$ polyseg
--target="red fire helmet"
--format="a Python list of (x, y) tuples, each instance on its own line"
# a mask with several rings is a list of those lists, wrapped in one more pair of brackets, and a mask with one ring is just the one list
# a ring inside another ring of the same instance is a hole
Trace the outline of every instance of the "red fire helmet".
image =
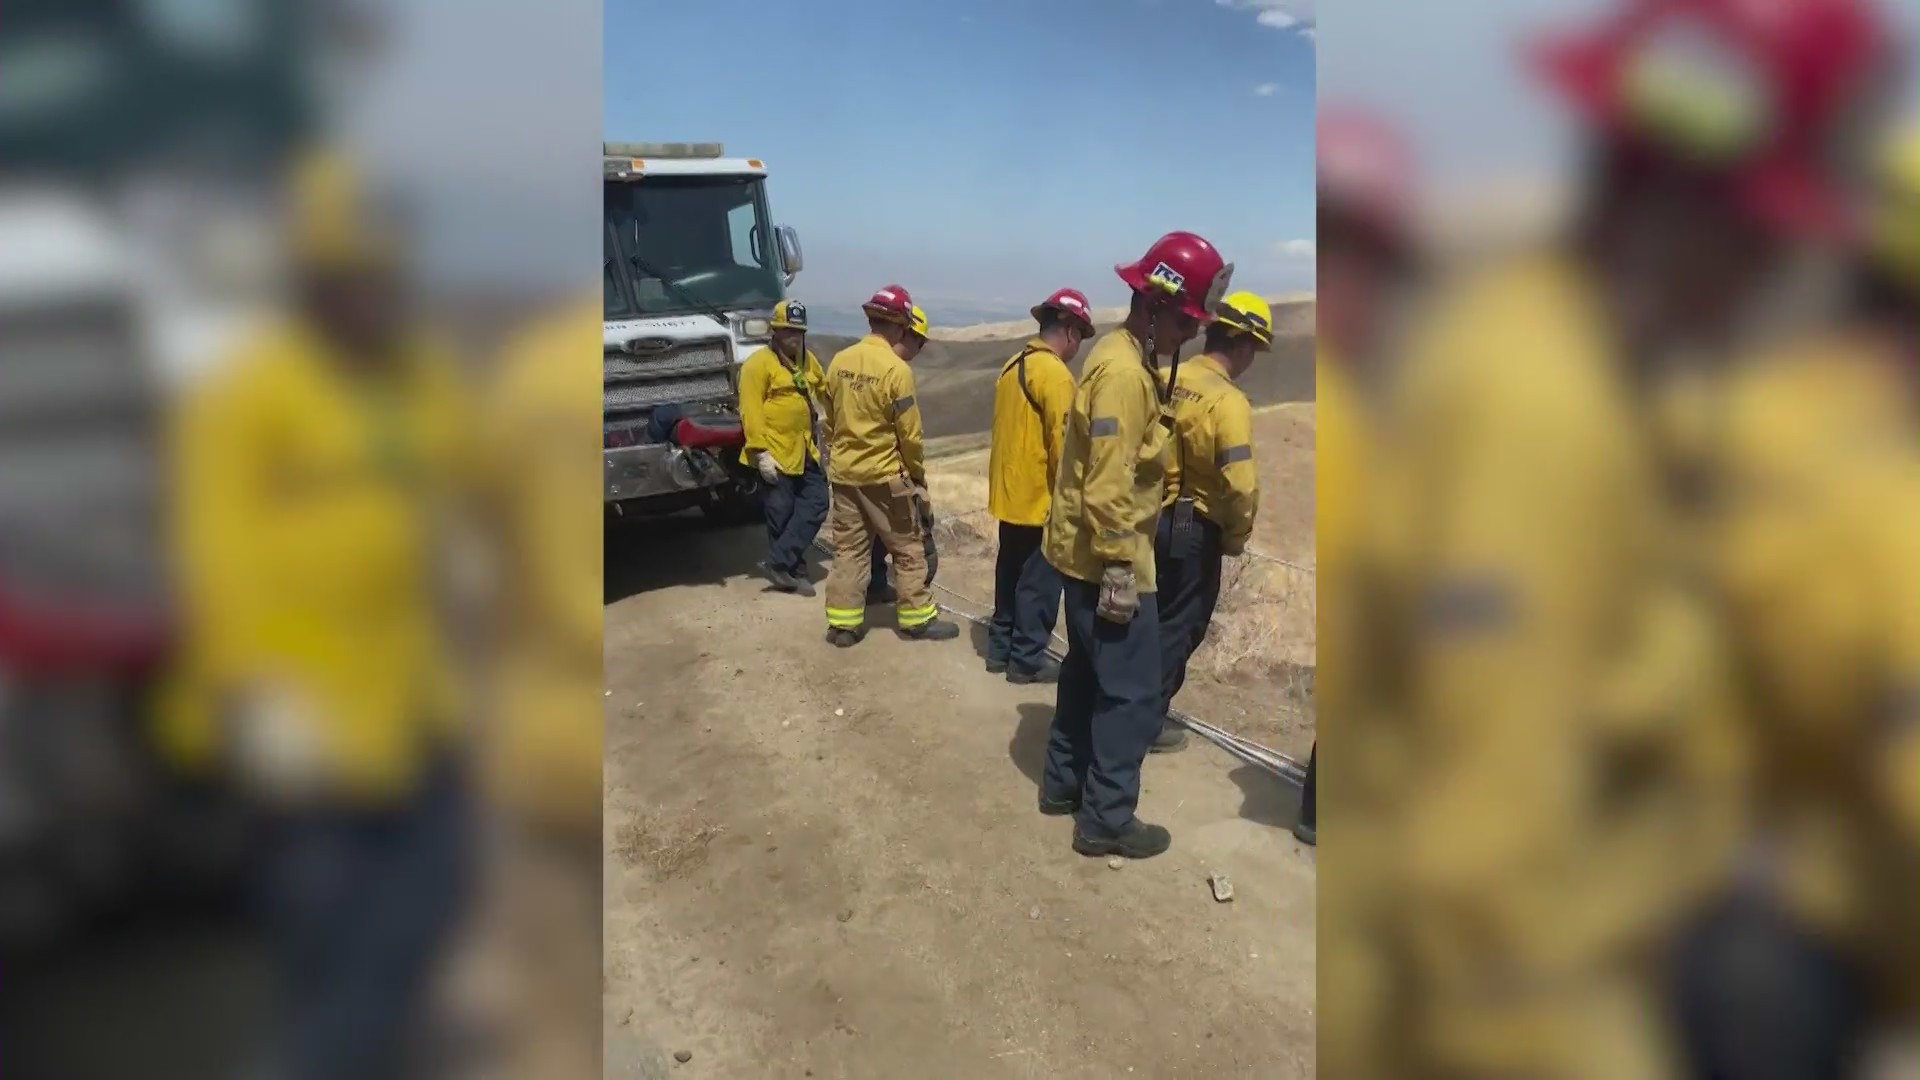
[(891, 284), (880, 288), (861, 308), (869, 316), (908, 325), (912, 322), (912, 310), (914, 302), (908, 290), (898, 284)]
[(1203, 323), (1212, 321), (1214, 309), (1224, 297), (1229, 287), (1233, 266), (1225, 262), (1210, 242), (1192, 232), (1176, 231), (1160, 237), (1137, 262), (1115, 265), (1116, 273), (1136, 293), (1173, 301), (1183, 313)]
[(1034, 319), (1040, 319), (1044, 311), (1051, 309), (1082, 324), (1085, 333), (1090, 336), (1095, 330), (1090, 303), (1082, 292), (1069, 288), (1062, 288), (1031, 309)]
[(1324, 202), (1360, 220), (1367, 228), (1391, 240), (1402, 240), (1410, 233), (1414, 199), (1414, 169), (1412, 153), (1398, 131), (1382, 117), (1355, 105), (1334, 104), (1320, 108), (1316, 128), (1317, 188)]
[(1610, 137), (1633, 139), (1721, 167), (1733, 180), (1739, 199), (1762, 220), (1788, 231), (1829, 234), (1845, 227), (1846, 216), (1837, 180), (1826, 166), (1835, 139), (1858, 112), (1856, 108), (1886, 59), (1887, 34), (1869, 0), (1626, 0), (1612, 20), (1586, 32), (1537, 44), (1531, 54), (1537, 69), (1589, 122)]

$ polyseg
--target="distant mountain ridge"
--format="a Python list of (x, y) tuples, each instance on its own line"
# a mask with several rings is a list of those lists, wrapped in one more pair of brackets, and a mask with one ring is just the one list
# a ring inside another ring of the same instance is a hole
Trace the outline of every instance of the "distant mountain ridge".
[[(969, 327), (980, 324), (993, 324), (1028, 319), (1026, 310), (988, 307), (955, 307), (922, 304), (936, 327)], [(826, 333), (856, 336), (866, 331), (866, 318), (858, 305), (838, 305), (807, 303), (813, 330)], [(805, 301), (805, 295), (798, 295), (799, 300)]]
[[(977, 342), (1026, 338), (1034, 328), (1030, 312), (1025, 309), (1010, 309), (982, 306), (923, 305), (929, 315), (931, 339), (940, 341)], [(858, 306), (808, 303), (812, 330), (820, 333), (856, 337), (866, 333), (866, 318)], [(1312, 310), (1313, 291), (1303, 291), (1267, 297), (1276, 310), (1276, 320), (1284, 321), (1288, 310)], [(1095, 323), (1104, 329), (1123, 320), (1127, 311), (1123, 306), (1094, 308)], [(1297, 326), (1280, 328), (1282, 334), (1298, 332)]]
[[(943, 332), (936, 326), (927, 346), (913, 364), (917, 395), (929, 438), (974, 434), (991, 427), (993, 386), (1004, 363), (1015, 354), (1034, 328), (1029, 320), (962, 328)], [(1256, 406), (1282, 402), (1315, 400), (1314, 349), (1315, 305), (1310, 293), (1306, 299), (1280, 299), (1275, 305), (1276, 338), (1273, 350), (1262, 356), (1238, 383)], [(817, 315), (807, 344), (823, 365), (865, 331), (863, 317), (853, 333), (825, 332)], [(1105, 333), (1124, 312), (1116, 309), (1096, 309), (1098, 330)], [(1197, 339), (1182, 352), (1190, 357), (1199, 347)], [(1076, 376), (1087, 349), (1072, 364)], [(1001, 332), (1001, 337), (973, 336)]]

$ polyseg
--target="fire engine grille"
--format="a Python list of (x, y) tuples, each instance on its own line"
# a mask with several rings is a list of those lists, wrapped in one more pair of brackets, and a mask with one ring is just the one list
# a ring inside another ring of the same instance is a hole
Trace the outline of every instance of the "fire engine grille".
[(161, 543), (162, 478), (158, 467), (164, 400), (152, 381), (133, 312), (111, 297), (57, 308), (0, 311), (0, 338), (7, 346), (0, 364), (0, 583), (53, 596), (155, 597), (162, 587), (165, 564)]
[(608, 415), (643, 412), (665, 403), (688, 404), (728, 400), (734, 392), (732, 357), (725, 341), (694, 342), (653, 355), (606, 354), (603, 365), (604, 385), (603, 411)]

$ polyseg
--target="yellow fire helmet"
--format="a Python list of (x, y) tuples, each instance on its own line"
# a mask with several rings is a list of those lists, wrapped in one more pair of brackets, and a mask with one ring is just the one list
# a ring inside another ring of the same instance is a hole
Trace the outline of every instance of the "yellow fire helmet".
[(788, 299), (775, 304), (770, 322), (771, 328), (796, 330), (804, 332), (808, 329), (808, 314), (805, 305), (798, 300)]
[(368, 188), (365, 179), (344, 154), (327, 148), (310, 151), (292, 165), (287, 192), (288, 232), (294, 259), (307, 266), (342, 269), (390, 265), (400, 253), (395, 221), (388, 220)]
[(1873, 165), (1873, 195), (1867, 210), (1868, 242), (1875, 258), (1909, 285), (1920, 287), (1920, 122), (1910, 120), (1885, 140)]
[(1270, 349), (1272, 342), (1272, 309), (1265, 299), (1250, 291), (1239, 291), (1227, 296), (1216, 311), (1216, 321), (1238, 333), (1251, 334), (1259, 344), (1260, 352)]
[(909, 326), (909, 330), (924, 341), (928, 337), (929, 323), (925, 312), (917, 305), (912, 305)]

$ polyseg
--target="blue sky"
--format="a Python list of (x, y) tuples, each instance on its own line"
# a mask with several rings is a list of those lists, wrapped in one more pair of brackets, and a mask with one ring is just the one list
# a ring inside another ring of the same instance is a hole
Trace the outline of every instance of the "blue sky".
[(794, 292), (823, 306), (854, 303), (893, 280), (911, 289), (937, 324), (1019, 313), (1057, 286), (1078, 286), (1099, 303), (1119, 303), (1125, 292), (1110, 268), (1170, 229), (1190, 229), (1210, 238), (1236, 266), (1236, 285), (1272, 292), (1312, 287), (1314, 4), (1312, 0), (913, 0), (885, 4), (862, 0), (700, 0), (604, 0), (604, 130), (613, 139), (723, 141), (730, 153), (767, 160), (774, 216), (799, 230), (809, 263)]

